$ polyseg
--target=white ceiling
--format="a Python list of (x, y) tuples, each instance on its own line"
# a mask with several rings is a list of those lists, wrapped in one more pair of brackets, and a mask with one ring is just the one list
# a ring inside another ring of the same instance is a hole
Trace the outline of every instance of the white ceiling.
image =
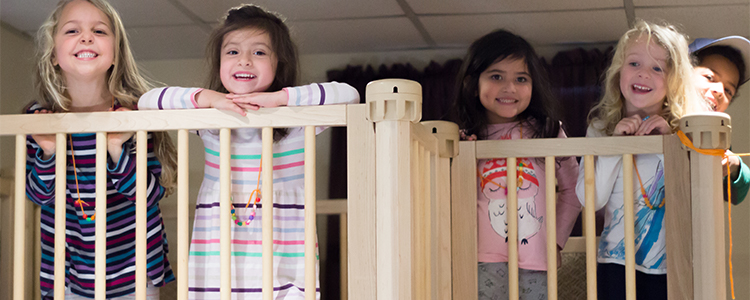
[[(667, 21), (679, 26), (692, 38), (734, 35), (750, 36), (750, 0), (471, 0), (257, 0), (252, 2), (285, 16), (302, 54), (362, 52), (423, 49), (465, 48), (475, 39), (496, 28), (507, 28), (523, 36), (536, 46), (546, 46), (614, 42), (626, 30), (631, 18), (641, 18), (653, 21)], [(121, 14), (137, 58), (144, 60), (202, 58), (208, 35), (226, 10), (244, 1), (229, 0), (109, 0)], [(54, 7), (56, 0), (0, 0), (0, 22), (32, 36)]]

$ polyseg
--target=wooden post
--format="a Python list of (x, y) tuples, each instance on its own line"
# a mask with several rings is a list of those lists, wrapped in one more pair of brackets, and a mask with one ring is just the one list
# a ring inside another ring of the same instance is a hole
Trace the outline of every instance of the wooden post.
[(545, 179), (546, 201), (546, 207), (547, 253), (547, 271), (548, 299), (557, 300), (558, 296), (557, 262), (557, 250), (556, 207), (557, 194), (556, 189), (556, 162), (554, 156), (547, 156), (545, 159)]
[(136, 136), (136, 211), (135, 260), (136, 274), (136, 291), (135, 295), (137, 300), (146, 300), (147, 276), (147, 212), (148, 214), (147, 205), (147, 174), (148, 136), (146, 131), (137, 131)]
[(353, 288), (348, 288), (348, 299), (375, 300), (378, 294), (376, 276), (377, 278), (377, 248), (375, 178), (375, 134), (372, 121), (366, 120), (366, 105), (347, 105), (347, 180), (348, 184), (347, 193), (347, 221), (341, 225), (347, 224), (347, 231), (348, 259), (347, 264), (348, 282)]
[(189, 174), (189, 148), (188, 131), (184, 129), (178, 130), (178, 137), (177, 148), (178, 152), (177, 187), (177, 209), (178, 213), (177, 222), (178, 229), (177, 230), (177, 252), (178, 256), (177, 261), (177, 295), (179, 300), (187, 300), (188, 294), (188, 269), (189, 237)]
[(366, 92), (368, 118), (376, 124), (376, 179), (377, 258), (378, 266), (377, 279), (378, 299), (413, 299), (412, 281), (415, 276), (413, 266), (413, 256), (412, 223), (413, 217), (411, 191), (411, 159), (410, 155), (411, 131), (411, 122), (419, 121), (421, 117), (421, 86), (412, 80), (389, 79), (370, 82), (367, 87)]
[(304, 166), (305, 174), (304, 178), (305, 204), (304, 230), (305, 234), (304, 242), (305, 252), (304, 254), (305, 258), (305, 300), (316, 300), (316, 283), (317, 279), (316, 260), (316, 240), (316, 179), (315, 177), (316, 163), (315, 157), (316, 153), (316, 139), (315, 126), (305, 126), (304, 156)]
[(231, 212), (232, 207), (231, 194), (231, 130), (227, 128), (222, 128), (219, 133), (220, 135), (220, 199), (220, 260), (221, 264), (220, 269), (220, 296), (221, 300), (227, 300), (231, 299), (231, 286), (232, 282), (231, 259), (231, 225), (232, 227)]
[(107, 202), (107, 158), (108, 154), (107, 145), (107, 132), (96, 132), (96, 152), (95, 173), (96, 177), (95, 182), (96, 189), (95, 206), (95, 252), (95, 294), (96, 300), (106, 300), (106, 256), (107, 242), (106, 238)]
[(665, 190), (670, 192), (665, 193), (665, 227), (667, 254), (667, 266), (669, 274), (667, 278), (669, 300), (695, 300), (693, 293), (693, 238), (691, 218), (692, 214), (690, 162), (687, 151), (683, 149), (679, 138), (674, 135), (664, 136), (665, 184)]
[(26, 274), (25, 270), (26, 252), (25, 246), (26, 242), (25, 236), (26, 206), (26, 195), (25, 190), (26, 178), (25, 174), (26, 168), (26, 136), (23, 134), (17, 134), (15, 143), (16, 147), (15, 162), (15, 183), (14, 206), (14, 250), (13, 255), (14, 259), (13, 264), (13, 300), (22, 300), (25, 298)]
[(595, 191), (594, 155), (586, 155), (584, 158), (585, 200), (584, 213), (585, 226), (586, 256), (587, 288), (587, 300), (597, 300), (597, 282), (596, 271), (597, 265), (596, 258), (597, 254), (596, 251), (595, 214)]
[(56, 136), (55, 189), (55, 231), (64, 234), (55, 234), (54, 275), (55, 273), (54, 284), (54, 299), (65, 299), (65, 265), (66, 245), (65, 247), (66, 231), (66, 201), (67, 197), (66, 193), (67, 185), (67, 147), (66, 134), (58, 133)]
[(476, 205), (477, 197), (476, 176), (477, 172), (476, 153), (476, 141), (464, 141), (459, 143), (459, 153), (453, 160), (453, 165), (451, 169), (451, 224), (452, 249), (453, 299), (476, 299), (478, 292), (477, 221), (477, 212)]
[[(635, 280), (636, 276), (635, 269), (635, 249), (634, 196), (633, 192), (623, 192), (623, 199), (624, 238), (625, 258), (625, 267), (626, 297), (627, 300), (636, 300), (636, 291)], [(633, 191), (634, 159), (632, 154), (624, 154), (622, 159), (623, 181), (623, 191)]]
[(262, 254), (263, 260), (262, 267), (263, 273), (262, 296), (264, 300), (273, 300), (273, 248), (273, 206), (273, 128), (265, 126), (262, 130), (262, 154), (261, 159), (263, 160), (262, 167), (262, 188), (261, 192), (262, 198)]

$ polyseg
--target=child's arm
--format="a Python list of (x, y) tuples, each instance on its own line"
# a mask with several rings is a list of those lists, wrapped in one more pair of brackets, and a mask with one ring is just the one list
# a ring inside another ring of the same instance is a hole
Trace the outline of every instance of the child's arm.
[(239, 105), (249, 109), (257, 109), (261, 107), (294, 106), (327, 105), (325, 104), (347, 104), (358, 103), (360, 98), (358, 91), (346, 83), (331, 82), (320, 84), (316, 83), (304, 86), (294, 87), (288, 87), (276, 92), (260, 93), (254, 93), (243, 95), (237, 95), (231, 94), (227, 97)]
[[(596, 192), (595, 201), (595, 210), (599, 210), (607, 204), (611, 195), (618, 176), (621, 172), (622, 156), (616, 155), (614, 156), (598, 156), (594, 158), (594, 163)], [(576, 185), (576, 193), (581, 204), (585, 206), (585, 174), (584, 170), (585, 164), (583, 159), (579, 167), (578, 179)], [(602, 137), (607, 135), (591, 126), (588, 127), (586, 137)]]
[[(569, 157), (562, 160), (556, 168), (556, 173), (557, 183), (559, 190), (556, 208), (556, 216), (557, 240), (558, 246), (563, 249), (569, 237), (577, 218), (581, 211), (581, 205), (578, 200), (576, 194), (576, 180), (578, 177), (579, 167), (575, 157)], [(561, 128), (559, 138), (567, 138)]]
[(39, 205), (49, 205), (54, 203), (55, 197), (55, 177), (56, 159), (54, 154), (47, 159), (43, 159), (44, 152), (31, 136), (27, 136), (26, 140), (27, 150), (26, 173), (26, 193), (28, 198), (33, 202)]
[(246, 114), (242, 108), (227, 98), (227, 94), (220, 93), (212, 90), (197, 88), (167, 87), (153, 89), (141, 96), (138, 103), (138, 108), (143, 110), (182, 109), (209, 108), (213, 108), (232, 111), (244, 116)]
[[(736, 171), (732, 170), (732, 178), (724, 177), (724, 180), (731, 180), (731, 189), (732, 197), (731, 202), (736, 205), (744, 201), (750, 189), (750, 169), (738, 156), (739, 164)], [(728, 198), (728, 195), (726, 189), (722, 188), (724, 196), (725, 202)], [(726, 188), (726, 182), (721, 186)], [(727, 150), (728, 153), (732, 151)], [(721, 167), (724, 169), (726, 167)]]
[[(117, 162), (113, 158), (107, 162), (107, 170), (111, 177), (115, 188), (129, 200), (135, 201), (136, 193), (136, 144), (134, 139), (131, 139), (122, 144), (122, 153)], [(161, 165), (154, 154), (153, 149), (153, 138), (151, 132), (148, 135), (148, 145), (146, 181), (147, 191), (147, 206), (150, 207), (156, 204), (164, 195), (165, 189), (160, 185)]]

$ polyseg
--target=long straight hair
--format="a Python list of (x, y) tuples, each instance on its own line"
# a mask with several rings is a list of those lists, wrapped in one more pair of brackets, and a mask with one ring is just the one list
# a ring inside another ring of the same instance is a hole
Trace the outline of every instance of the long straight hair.
[(506, 30), (496, 30), (480, 38), (471, 44), (457, 78), (457, 96), (454, 103), (456, 115), (454, 118), (461, 128), (466, 130), (467, 135), (475, 134), (480, 139), (486, 139), (489, 134), (486, 129), (490, 123), (487, 116), (487, 110), (481, 103), (479, 96), (479, 76), (494, 63), (507, 59), (523, 59), (530, 73), (532, 85), (532, 93), (529, 106), (517, 116), (519, 123), (532, 130), (532, 138), (552, 138), (558, 136), (561, 129), (558, 105), (553, 95), (548, 77), (540, 59), (533, 48), (525, 39)]
[[(77, 0), (63, 0), (58, 3), (54, 11), (41, 26), (37, 33), (36, 41), (37, 45), (36, 58), (36, 63), (34, 67), (34, 85), (38, 95), (36, 102), (47, 109), (56, 112), (64, 112), (69, 110), (72, 101), (67, 95), (66, 91), (67, 87), (60, 67), (54, 64), (54, 37), (57, 32), (60, 18), (66, 5)], [(111, 5), (104, 0), (85, 0), (93, 5), (106, 15), (112, 27), (114, 39), (114, 59), (113, 64), (107, 72), (107, 86), (109, 91), (124, 108), (135, 109), (140, 96), (153, 86), (141, 75), (135, 62), (123, 24), (119, 15)], [(154, 152), (162, 167), (160, 178), (160, 184), (165, 188), (167, 196), (173, 191), (176, 181), (176, 151), (171, 139), (165, 132), (152, 132), (154, 144)]]

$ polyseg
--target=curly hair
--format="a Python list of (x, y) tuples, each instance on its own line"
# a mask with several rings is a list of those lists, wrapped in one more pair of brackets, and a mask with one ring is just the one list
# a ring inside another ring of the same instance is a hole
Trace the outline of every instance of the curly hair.
[(620, 73), (625, 62), (625, 55), (630, 46), (637, 42), (644, 41), (649, 45), (654, 43), (665, 50), (668, 55), (667, 62), (663, 69), (665, 70), (666, 95), (661, 115), (668, 123), (673, 131), (677, 129), (679, 120), (686, 113), (700, 111), (698, 97), (699, 97), (691, 81), (692, 67), (686, 37), (673, 26), (668, 24), (660, 25), (639, 20), (620, 39), (615, 50), (610, 67), (606, 70), (604, 84), (604, 92), (601, 100), (589, 113), (588, 119), (589, 124), (596, 122), (602, 125), (601, 130), (608, 135), (612, 135), (618, 122), (624, 118), (624, 98), (620, 89)]

